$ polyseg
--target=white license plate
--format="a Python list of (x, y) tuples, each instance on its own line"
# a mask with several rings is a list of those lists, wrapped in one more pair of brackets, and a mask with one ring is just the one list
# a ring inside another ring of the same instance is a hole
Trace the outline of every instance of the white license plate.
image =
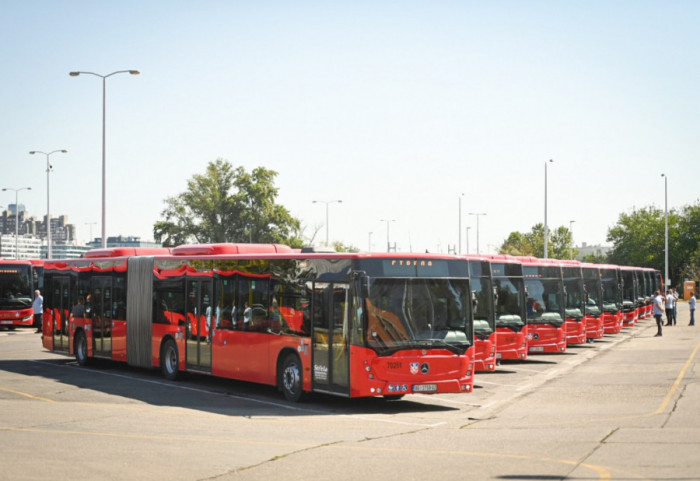
[(536, 347), (531, 347), (529, 348), (530, 352), (544, 352), (544, 347), (540, 346), (534, 346)]
[(425, 384), (421, 385), (413, 385), (413, 392), (421, 393), (430, 392), (436, 392), (438, 388), (436, 384)]
[(502, 358), (502, 353), (496, 353), (496, 358), (498, 359)]
[(2, 320), (1, 319), (0, 324), (12, 324), (13, 321), (9, 320)]

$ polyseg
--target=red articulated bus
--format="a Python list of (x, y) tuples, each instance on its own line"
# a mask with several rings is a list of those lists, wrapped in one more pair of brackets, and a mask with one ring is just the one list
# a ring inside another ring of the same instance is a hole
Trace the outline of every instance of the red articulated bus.
[(289, 401), (299, 401), (304, 393), (319, 392), (348, 397), (381, 396), (394, 400), (408, 393), (472, 392), (473, 386), (473, 364), (466, 351), (473, 345), (472, 304), (467, 262), (456, 257), (422, 254), (313, 253), (273, 244), (206, 244), (155, 250), (113, 249), (89, 251), (83, 259), (46, 261), (44, 275), (46, 290), (43, 344), (46, 349), (74, 355), (81, 366), (94, 357), (122, 361), (137, 367), (159, 367), (168, 380), (185, 371), (277, 386)]
[(623, 324), (622, 301), (622, 281), (619, 267), (615, 265), (602, 264), (598, 266), (601, 283), (602, 293), (602, 314), (604, 334), (617, 334), (621, 332)]
[(512, 256), (500, 255), (490, 255), (492, 279), (496, 295), (495, 311), (496, 315), (496, 357), (500, 360), (523, 360), (527, 358), (528, 352), (528, 327), (526, 323), (525, 289), (522, 264)]
[(566, 337), (564, 285), (560, 266), (534, 257), (515, 257), (522, 262), (526, 294), (526, 310), (528, 329), (528, 349), (529, 353), (565, 352), (567, 344)]
[(604, 311), (603, 294), (603, 289), (601, 280), (600, 267), (596, 264), (582, 263), (581, 267), (584, 283), (584, 287), (586, 296), (585, 301), (585, 312), (584, 321), (586, 324), (586, 337), (588, 342), (592, 342), (596, 339), (602, 339), (605, 333), (603, 311)]
[(497, 360), (496, 354), (497, 346), (494, 295), (494, 289), (492, 280), (490, 263), (487, 257), (469, 255), (465, 257), (469, 264), (470, 282), (473, 296), (474, 350), (472, 357), (474, 364), (474, 371), (479, 372), (492, 372), (496, 370)]
[(42, 290), (41, 282), (43, 278), (41, 274), (42, 266), (42, 261), (34, 260), (18, 260), (0, 259), (0, 327), (5, 327), (11, 330), (19, 326), (32, 326), (34, 321), (33, 302), (35, 289)]

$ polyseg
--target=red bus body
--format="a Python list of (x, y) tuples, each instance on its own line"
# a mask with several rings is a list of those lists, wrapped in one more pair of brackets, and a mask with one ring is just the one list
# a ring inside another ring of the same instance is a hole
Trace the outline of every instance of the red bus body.
[(557, 261), (548, 259), (550, 263), (561, 267), (565, 290), (566, 334), (566, 339), (567, 345), (582, 344), (587, 342), (587, 333), (588, 317), (585, 313), (585, 290), (583, 276), (580, 262), (575, 260), (561, 260)]
[(500, 255), (490, 255), (490, 259), (492, 279), (496, 295), (495, 311), (496, 315), (496, 357), (500, 360), (526, 360), (528, 353), (528, 327), (526, 323), (525, 298), (525, 288), (523, 276), (522, 264), (512, 256)]
[(41, 288), (41, 276), (42, 262), (34, 260), (18, 260), (0, 259), (0, 327), (5, 327), (11, 329), (21, 326), (29, 327), (33, 325), (34, 319), (33, 305), (34, 291)]
[(474, 342), (467, 263), (454, 257), (425, 254), (333, 254), (305, 253), (274, 244), (209, 244), (154, 250), (107, 249), (88, 252), (84, 259), (47, 261), (44, 273), (46, 287), (43, 344), (46, 349), (74, 355), (82, 365), (94, 357), (122, 361), (137, 367), (160, 367), (167, 378), (174, 379), (181, 370), (277, 386), (289, 401), (298, 401), (304, 392), (319, 392), (348, 397), (377, 396), (396, 398), (409, 393), (471, 392), (473, 388), (473, 363), (466, 351)]
[(615, 265), (602, 264), (598, 266), (601, 281), (603, 313), (602, 314), (604, 334), (616, 334), (621, 332), (623, 324), (621, 282), (621, 278), (619, 266)]
[(597, 264), (582, 263), (581, 267), (586, 295), (585, 304), (585, 312), (584, 321), (586, 324), (586, 337), (589, 342), (603, 338), (605, 333), (604, 322), (603, 291), (599, 266)]
[(629, 327), (634, 326), (639, 319), (642, 311), (641, 290), (639, 283), (638, 272), (637, 268), (626, 266), (620, 266), (621, 279), (622, 305), (623, 327)]
[(479, 372), (492, 372), (496, 370), (497, 362), (497, 341), (493, 284), (491, 276), (491, 267), (488, 257), (468, 255), (466, 259), (469, 264), (469, 273), (473, 299), (474, 327), (474, 346), (472, 358), (474, 363), (474, 371)]
[(523, 272), (527, 298), (526, 303), (526, 310), (528, 329), (528, 353), (558, 353), (565, 352), (567, 344), (566, 335), (566, 320), (564, 290), (563, 280), (560, 266), (547, 260), (530, 257), (517, 257), (523, 265)]

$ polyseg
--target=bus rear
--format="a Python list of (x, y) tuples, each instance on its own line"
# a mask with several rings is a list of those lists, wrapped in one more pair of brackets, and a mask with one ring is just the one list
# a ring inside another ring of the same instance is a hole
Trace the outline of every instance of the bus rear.
[(29, 327), (33, 325), (34, 314), (32, 305), (35, 290), (39, 288), (39, 276), (36, 268), (40, 268), (39, 264), (35, 266), (31, 261), (0, 259), (0, 327), (14, 329), (19, 326)]
[(521, 262), (510, 256), (500, 255), (491, 255), (490, 258), (492, 278), (494, 286), (496, 299), (495, 305), (496, 327), (496, 358), (504, 360), (523, 360), (527, 358), (528, 352), (528, 327), (526, 323), (525, 304), (525, 289)]

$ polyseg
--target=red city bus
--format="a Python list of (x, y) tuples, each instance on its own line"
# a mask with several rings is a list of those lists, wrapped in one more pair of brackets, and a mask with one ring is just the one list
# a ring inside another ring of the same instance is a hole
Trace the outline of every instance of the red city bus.
[(621, 332), (623, 323), (621, 277), (620, 270), (617, 265), (598, 265), (601, 283), (602, 293), (602, 314), (604, 334), (616, 334)]
[(639, 318), (641, 305), (640, 298), (641, 293), (638, 276), (638, 270), (634, 267), (620, 266), (622, 301), (623, 327), (630, 327), (635, 325)]
[(0, 259), (0, 327), (5, 327), (12, 330), (19, 326), (32, 326), (34, 321), (33, 305), (34, 291), (42, 289), (41, 280), (42, 261), (28, 260), (18, 260)]
[(603, 312), (603, 291), (599, 266), (596, 264), (582, 263), (581, 267), (584, 283), (584, 287), (586, 296), (585, 303), (584, 321), (586, 324), (586, 337), (588, 342), (592, 342), (596, 339), (602, 339), (605, 335)]
[(468, 263), (455, 257), (424, 254), (305, 253), (275, 244), (206, 244), (155, 250), (119, 248), (89, 251), (83, 259), (46, 261), (44, 273), (46, 287), (43, 344), (46, 349), (73, 355), (83, 365), (93, 357), (121, 361), (137, 367), (159, 367), (167, 379), (175, 379), (179, 372), (192, 372), (277, 386), (289, 401), (298, 401), (305, 392), (319, 392), (348, 397), (379, 396), (395, 399), (409, 393), (471, 392), (473, 388), (473, 364), (466, 351), (474, 344)]
[(582, 270), (580, 262), (575, 260), (554, 260), (546, 259), (554, 265), (558, 264), (561, 268), (564, 285), (566, 322), (566, 339), (567, 345), (578, 344), (583, 344), (587, 342), (587, 318), (585, 314), (585, 290)]
[(512, 256), (500, 255), (489, 255), (490, 259), (492, 278), (496, 295), (495, 311), (496, 317), (496, 359), (511, 360), (523, 360), (527, 358), (528, 350), (528, 327), (526, 323), (525, 300), (525, 289), (522, 264)]
[(526, 310), (528, 329), (528, 353), (539, 352), (566, 352), (566, 337), (564, 285), (560, 266), (534, 257), (516, 257), (522, 262), (526, 294)]
[(654, 269), (650, 268), (638, 268), (641, 273), (643, 280), (643, 289), (641, 293), (641, 296), (644, 300), (642, 319), (646, 319), (652, 317), (653, 307), (653, 294), (655, 289), (654, 286)]
[(472, 358), (474, 363), (474, 371), (479, 372), (492, 372), (496, 370), (497, 360), (496, 356), (497, 346), (493, 282), (491, 278), (491, 267), (488, 258), (476, 255), (469, 255), (465, 257), (469, 264), (469, 271), (473, 300), (474, 345)]

